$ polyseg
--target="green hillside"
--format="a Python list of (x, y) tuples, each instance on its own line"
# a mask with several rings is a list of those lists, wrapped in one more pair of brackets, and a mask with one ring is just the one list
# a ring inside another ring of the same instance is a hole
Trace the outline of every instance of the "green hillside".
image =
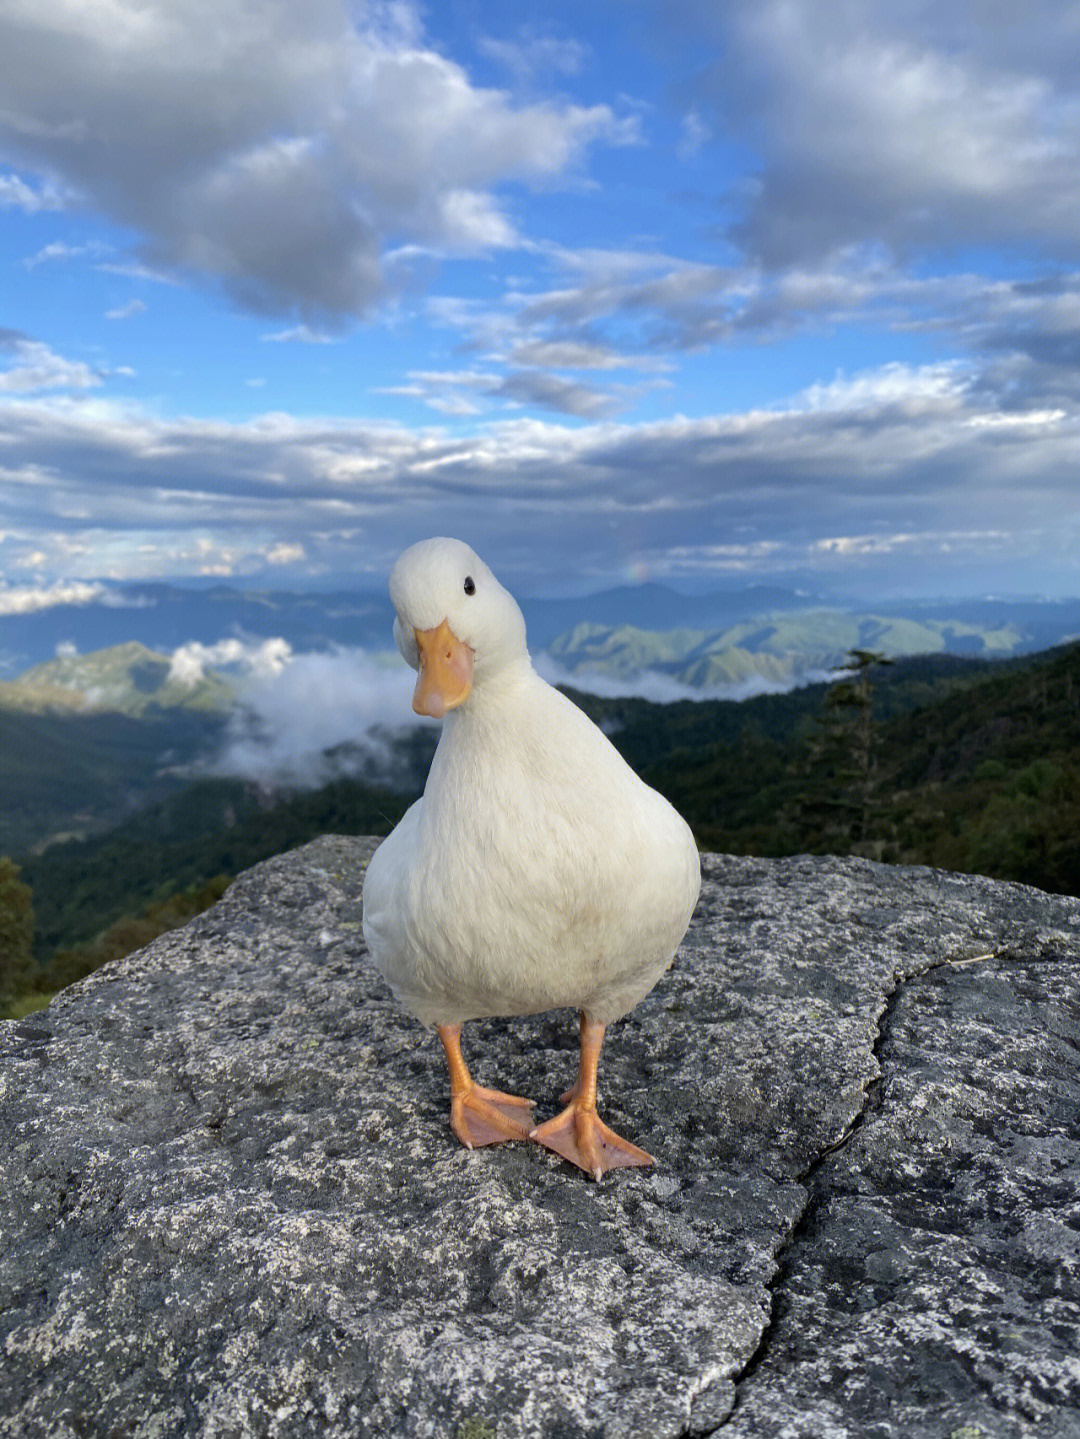
[(37, 916), (36, 952), (45, 959), (59, 947), (85, 943), (114, 921), (222, 874), (233, 875), (267, 857), (327, 832), (382, 833), (394, 826), (411, 800), (354, 780), (343, 780), (314, 791), (274, 796), (252, 784), (230, 780), (200, 780), (136, 814), (120, 828), (94, 839), (53, 845), (39, 855), (22, 859), (22, 877), (32, 888)]
[(224, 722), (217, 716), (181, 712), (149, 714), (140, 719), (105, 713), (0, 711), (0, 853), (21, 854), (41, 843), (72, 835), (93, 834), (113, 826), (148, 803), (188, 782), (182, 775), (183, 767), (216, 744)]
[(1016, 626), (984, 627), (949, 619), (920, 620), (826, 609), (764, 613), (714, 633), (686, 628), (659, 632), (624, 626), (579, 624), (554, 640), (547, 649), (570, 675), (599, 674), (625, 680), (650, 669), (691, 687), (704, 689), (756, 680), (781, 687), (838, 665), (849, 651), (861, 647), (894, 657), (951, 653), (990, 656), (1009, 655), (1018, 649), (1023, 638)]
[(59, 658), (28, 670), (16, 680), (0, 684), (0, 854), (22, 853), (51, 840), (100, 832), (188, 782), (182, 770), (196, 758), (217, 748), (233, 699), (226, 683), (212, 675), (189, 687), (169, 678), (170, 660), (134, 642), (91, 654)]
[(643, 776), (672, 799), (688, 818), (703, 848), (776, 855), (804, 851), (860, 854), (893, 862), (926, 864), (1027, 882), (1057, 892), (1080, 894), (1080, 644), (1048, 654), (991, 666), (913, 661), (868, 676), (870, 707), (864, 753), (857, 707), (831, 704), (844, 685), (751, 702), (742, 727), (719, 725), (709, 739), (693, 715), (631, 714), (616, 740), (628, 757), (636, 756)]
[(26, 670), (14, 681), (0, 682), (0, 709), (43, 713), (51, 710), (121, 714), (137, 718), (156, 710), (181, 710), (206, 714), (225, 714), (233, 705), (233, 691), (219, 675), (208, 674), (191, 683), (175, 677), (170, 659), (135, 641), (90, 653), (61, 656)]

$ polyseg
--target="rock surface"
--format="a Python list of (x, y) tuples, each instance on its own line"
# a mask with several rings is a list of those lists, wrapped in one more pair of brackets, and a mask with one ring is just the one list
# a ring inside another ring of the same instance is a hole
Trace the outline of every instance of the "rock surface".
[[(399, 1009), (368, 963), (359, 929), (362, 875), (373, 841), (329, 837), (247, 872), (207, 915), (60, 995), (46, 1012), (0, 1026), (0, 1435), (105, 1436), (434, 1436), (438, 1439), (733, 1436), (977, 1439), (1080, 1432), (1080, 902), (975, 878), (847, 860), (705, 858), (702, 901), (673, 968), (651, 996), (610, 1033), (601, 1063), (601, 1113), (657, 1157), (656, 1171), (613, 1171), (599, 1186), (535, 1145), (463, 1151), (447, 1130), (447, 1084), (439, 1045)], [(532, 1095), (546, 1117), (575, 1072), (576, 1022), (563, 1013), (466, 1026), (465, 1049), (478, 1081)]]

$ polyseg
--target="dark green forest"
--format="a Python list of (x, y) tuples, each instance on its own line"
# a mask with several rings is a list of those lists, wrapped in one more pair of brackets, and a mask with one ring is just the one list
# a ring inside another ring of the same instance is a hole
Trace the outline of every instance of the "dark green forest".
[[(866, 651), (853, 652), (850, 666), (831, 683), (742, 702), (696, 701), (663, 704), (569, 693), (605, 730), (630, 763), (686, 815), (703, 849), (774, 856), (802, 852), (862, 855), (887, 862), (924, 864), (1016, 880), (1057, 892), (1080, 894), (1080, 643), (1036, 656), (997, 662), (935, 656), (889, 663)], [(218, 898), (230, 877), (260, 860), (327, 832), (386, 834), (420, 791), (435, 736), (409, 740), (405, 769), (412, 777), (395, 791), (343, 778), (319, 790), (289, 793), (229, 780), (194, 781), (139, 810), (111, 831), (0, 862), (0, 1012), (22, 1013), (62, 986), (188, 918)]]

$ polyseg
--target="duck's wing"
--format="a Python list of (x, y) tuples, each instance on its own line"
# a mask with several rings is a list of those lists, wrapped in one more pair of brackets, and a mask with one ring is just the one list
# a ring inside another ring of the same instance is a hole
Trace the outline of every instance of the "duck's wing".
[(402, 893), (416, 854), (423, 801), (422, 797), (412, 805), (395, 828), (381, 843), (368, 865), (363, 888), (363, 935), (379, 970), (386, 974), (398, 949)]

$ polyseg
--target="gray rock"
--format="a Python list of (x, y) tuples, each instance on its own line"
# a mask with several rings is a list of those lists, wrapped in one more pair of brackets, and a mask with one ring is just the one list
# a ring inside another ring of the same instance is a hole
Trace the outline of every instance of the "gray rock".
[(1080, 961), (1052, 948), (1039, 953), (1007, 951), (996, 961), (940, 968), (910, 981), (899, 993), (877, 1052), (884, 1075), (851, 1142), (825, 1158), (810, 1179), (810, 1202), (776, 1280), (777, 1314), (760, 1362), (742, 1384), (736, 1415), (724, 1431), (732, 1439), (774, 1434), (793, 1439), (848, 1435), (869, 1439), (898, 1435), (919, 1439), (1080, 1435)]
[[(212, 912), (60, 995), (45, 1013), (0, 1026), (0, 1434), (7, 1436), (442, 1436), (446, 1438), (731, 1435), (1080, 1435), (1080, 1262), (1078, 1254), (1080, 902), (980, 879), (852, 861), (705, 858), (702, 901), (674, 967), (646, 1002), (610, 1032), (601, 1063), (601, 1113), (658, 1158), (656, 1171), (613, 1171), (598, 1185), (536, 1145), (463, 1151), (449, 1134), (446, 1074), (438, 1044), (398, 1008), (367, 962), (359, 927), (362, 870), (374, 842), (329, 837), (242, 875)], [(565, 1013), (467, 1025), (464, 1046), (478, 1081), (532, 1095), (546, 1117), (576, 1069), (576, 1022)]]

